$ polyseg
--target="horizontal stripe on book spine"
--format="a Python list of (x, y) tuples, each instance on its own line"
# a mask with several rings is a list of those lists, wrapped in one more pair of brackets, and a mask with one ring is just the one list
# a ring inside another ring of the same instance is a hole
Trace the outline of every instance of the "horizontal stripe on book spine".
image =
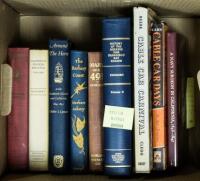
[(160, 148), (165, 148), (165, 146), (159, 146), (161, 147), (157, 146), (159, 147), (154, 147), (155, 149)]
[(104, 86), (112, 86), (125, 85), (131, 85), (131, 83), (104, 83)]
[(112, 168), (116, 168), (127, 167), (131, 167), (131, 165), (105, 165), (105, 167)]
[(110, 151), (120, 151), (133, 150), (131, 149), (105, 149), (103, 150)]
[(131, 65), (107, 65), (103, 66), (103, 68), (107, 68), (116, 67), (130, 67), (131, 69)]
[(108, 40), (130, 40), (130, 37), (115, 37), (113, 38), (103, 38), (102, 40), (106, 41), (106, 40), (110, 41)]

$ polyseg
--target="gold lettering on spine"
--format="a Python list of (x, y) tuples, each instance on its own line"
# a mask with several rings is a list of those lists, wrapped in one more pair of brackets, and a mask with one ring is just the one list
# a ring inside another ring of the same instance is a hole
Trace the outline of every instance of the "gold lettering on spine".
[(152, 76), (153, 82), (153, 106), (156, 107), (162, 106), (161, 105), (161, 72), (162, 67), (161, 64), (161, 32), (155, 31), (157, 32), (153, 32), (153, 41), (152, 45), (153, 53), (152, 57), (153, 59), (152, 65), (153, 69), (153, 78)]
[[(72, 122), (73, 136), (73, 140), (80, 152), (81, 153), (85, 154), (84, 141), (84, 137), (83, 132), (86, 126), (86, 121), (85, 117), (80, 117), (76, 115), (73, 115)], [(72, 74), (72, 77), (77, 78), (84, 78), (88, 75), (86, 73), (87, 67), (81, 65), (85, 62), (80, 58), (77, 58), (75, 61), (77, 65), (78, 66), (72, 66), (72, 69), (75, 73)], [(87, 89), (86, 84), (88, 83), (84, 82), (76, 82), (76, 85), (71, 96), (71, 98), (72, 98), (83, 93), (84, 90)], [(86, 103), (85, 101), (73, 100), (72, 103), (73, 106), (72, 107), (73, 111), (85, 112), (86, 107)], [(84, 73), (80, 73), (81, 70)], [(78, 71), (77, 73), (75, 72)]]

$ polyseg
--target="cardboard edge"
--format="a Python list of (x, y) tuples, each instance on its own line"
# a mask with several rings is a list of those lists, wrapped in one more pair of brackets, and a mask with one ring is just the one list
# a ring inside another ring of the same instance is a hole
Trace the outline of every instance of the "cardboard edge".
[(197, 74), (197, 79), (199, 91), (200, 91), (200, 69)]
[(6, 64), (1, 64), (1, 78), (0, 83), (1, 81), (0, 92), (0, 103), (1, 107), (0, 108), (0, 112), (1, 116), (7, 116), (9, 115), (11, 111), (12, 97), (12, 77), (13, 71), (10, 65)]

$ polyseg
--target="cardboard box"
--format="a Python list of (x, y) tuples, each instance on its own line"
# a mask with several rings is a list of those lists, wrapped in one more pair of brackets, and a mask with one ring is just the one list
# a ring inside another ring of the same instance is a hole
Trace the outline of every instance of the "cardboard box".
[[(7, 52), (7, 47), (21, 45), (33, 48), (48, 48), (48, 40), (50, 37), (54, 38), (58, 37), (65, 38), (69, 38), (77, 49), (89, 51), (94, 51), (101, 50), (101, 21), (103, 16), (116, 16), (127, 15), (132, 16), (132, 7), (138, 5), (144, 5), (152, 8), (176, 31), (186, 37), (189, 44), (188, 71), (192, 76), (196, 77), (197, 72), (200, 68), (200, 5), (199, 0), (176, 0), (172, 1), (150, 0), (63, 0), (55, 1), (51, 0), (2, 0), (0, 3), (0, 58), (1, 64), (6, 62)], [(190, 162), (173, 175), (168, 176), (167, 172), (164, 177), (144, 176), (151, 179), (166, 180), (185, 180), (190, 179), (195, 180), (199, 180), (200, 176), (200, 170), (193, 165), (200, 165), (200, 144), (199, 140), (200, 134), (200, 123), (197, 122), (196, 127), (188, 131), (189, 137), (188, 155), (190, 159)], [(87, 175), (81, 176), (71, 176), (67, 175), (61, 176), (56, 176), (48, 174), (36, 174), (26, 173), (17, 175), (6, 172), (1, 179), (4, 180), (50, 180), (80, 180), (84, 178), (86, 180), (106, 180), (108, 177), (102, 176)], [(0, 116), (0, 175), (5, 173), (6, 168), (6, 116)], [(198, 89), (196, 89), (197, 120), (200, 116), (200, 111), (198, 111), (200, 99)]]

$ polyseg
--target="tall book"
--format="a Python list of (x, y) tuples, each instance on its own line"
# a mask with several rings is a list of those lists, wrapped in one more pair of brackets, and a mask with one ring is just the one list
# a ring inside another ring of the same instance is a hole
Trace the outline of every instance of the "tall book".
[(69, 72), (70, 68), (69, 51), (69, 44), (68, 40), (49, 40), (49, 168), (51, 172), (58, 173), (67, 171), (69, 167), (69, 153), (70, 149), (69, 144), (69, 140), (70, 133), (69, 135), (70, 122), (69, 109), (70, 105), (69, 94), (69, 76), (70, 76)]
[(167, 98), (167, 103), (168, 107), (167, 111), (168, 121), (168, 163), (170, 167), (176, 167), (178, 164), (178, 153), (177, 155), (178, 149), (178, 112), (177, 83), (177, 43), (176, 39), (177, 37), (175, 32), (168, 32), (167, 35), (167, 93), (168, 91)]
[(186, 148), (187, 146), (187, 133), (185, 129), (186, 125), (186, 114), (185, 116), (186, 108), (186, 81), (185, 74), (186, 76), (185, 69), (185, 62), (187, 54), (186, 51), (186, 42), (181, 36), (174, 32), (168, 32), (167, 35), (167, 94), (167, 108), (168, 124), (167, 122), (168, 130), (168, 164), (171, 168), (179, 166), (181, 162), (182, 163), (187, 160), (186, 156), (187, 152)]
[(146, 8), (140, 7), (134, 7), (134, 33), (133, 31), (134, 39), (134, 93), (135, 115), (135, 127), (134, 131), (135, 133), (135, 171), (138, 173), (149, 173), (152, 168), (152, 156), (151, 123), (151, 80), (151, 51), (150, 46), (151, 48), (151, 34), (150, 32), (155, 14), (152, 10)]
[(71, 74), (70, 79), (71, 85), (70, 89), (71, 109), (71, 123), (70, 138), (71, 152), (70, 159), (71, 167), (72, 171), (77, 172), (83, 172), (87, 171), (88, 165), (88, 67), (88, 53), (83, 51), (77, 51), (73, 50), (75, 51), (71, 51), (70, 57), (71, 67)]
[(48, 161), (49, 143), (48, 139), (49, 135), (49, 105), (48, 101), (49, 97), (48, 74), (49, 76), (48, 69), (48, 65), (49, 61), (48, 50), (30, 50), (30, 55), (29, 78), (29, 166), (31, 171), (48, 171)]
[(152, 134), (153, 140), (153, 169), (156, 170), (165, 170), (167, 166), (166, 153), (167, 140), (166, 139), (166, 122), (167, 124), (166, 117), (166, 55), (165, 57), (166, 51), (165, 52), (166, 43), (165, 38), (166, 33), (166, 29), (167, 29), (165, 24), (161, 22), (153, 22), (152, 33), (152, 86), (152, 121), (153, 127), (152, 125), (153, 130)]
[[(125, 107), (132, 107), (132, 78), (131, 40), (131, 25), (130, 18), (116, 18), (112, 19), (103, 19), (103, 37), (102, 41), (103, 49), (103, 60), (104, 90), (104, 104), (107, 105)], [(104, 167), (105, 174), (113, 176), (129, 176), (132, 171), (132, 131), (123, 129), (109, 128), (104, 128)]]
[(88, 107), (89, 135), (89, 167), (91, 171), (95, 172), (99, 172), (103, 171), (103, 134), (102, 130), (103, 112), (103, 69), (102, 56), (101, 52), (89, 52), (88, 55)]
[[(188, 152), (189, 145), (188, 147), (189, 138), (188, 140), (189, 132), (191, 131), (188, 131), (186, 122), (187, 118), (187, 109), (186, 105), (187, 99), (187, 90), (186, 92), (187, 86), (187, 81), (186, 77), (188, 72), (187, 63), (188, 65), (187, 59), (188, 61), (188, 52), (186, 52), (190, 49), (187, 47), (188, 43), (185, 37), (184, 37), (179, 34), (176, 35), (178, 35), (177, 40), (177, 66), (178, 72), (177, 70), (178, 75), (177, 79), (178, 101), (178, 166), (182, 166), (186, 164), (191, 159), (188, 159)], [(190, 113), (192, 114), (192, 110)]]
[(9, 169), (14, 170), (26, 170), (28, 167), (28, 111), (28, 100), (29, 78), (29, 48), (8, 48), (8, 62), (13, 70), (13, 76), (12, 99), (12, 110), (8, 118), (7, 126), (8, 132), (8, 165)]

